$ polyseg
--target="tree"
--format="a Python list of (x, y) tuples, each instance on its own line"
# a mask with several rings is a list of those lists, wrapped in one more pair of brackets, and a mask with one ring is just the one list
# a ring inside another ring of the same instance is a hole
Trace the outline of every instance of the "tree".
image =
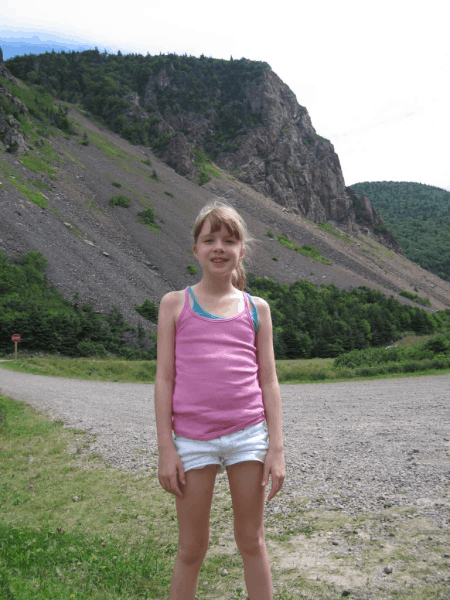
[(3, 52), (1, 46), (0, 49), (0, 63), (3, 63)]

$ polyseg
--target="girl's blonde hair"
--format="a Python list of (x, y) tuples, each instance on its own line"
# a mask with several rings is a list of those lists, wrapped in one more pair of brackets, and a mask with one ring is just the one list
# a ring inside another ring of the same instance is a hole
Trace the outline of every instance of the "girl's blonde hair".
[[(249, 235), (245, 222), (236, 210), (231, 206), (218, 200), (214, 200), (203, 207), (196, 219), (193, 229), (193, 234), (196, 245), (200, 233), (207, 218), (210, 223), (212, 233), (219, 231), (224, 224), (230, 235), (234, 235), (237, 239), (241, 241), (243, 246), (246, 250), (246, 258), (249, 249), (249, 245), (256, 240)], [(246, 271), (241, 260), (232, 274), (232, 285), (241, 291), (244, 291), (246, 282)]]

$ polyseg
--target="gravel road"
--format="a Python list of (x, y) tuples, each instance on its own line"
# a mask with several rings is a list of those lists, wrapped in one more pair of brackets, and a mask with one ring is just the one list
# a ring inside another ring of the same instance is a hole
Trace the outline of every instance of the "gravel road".
[[(283, 432), (287, 473), (283, 492), (267, 505), (268, 513), (287, 510), (283, 499), (310, 498), (308, 507), (338, 508), (350, 514), (379, 509), (386, 505), (413, 506), (437, 526), (447, 528), (450, 522), (448, 486), (450, 482), (450, 375), (398, 379), (325, 384), (281, 385), (283, 408)], [(154, 385), (125, 384), (63, 379), (26, 374), (0, 369), (0, 393), (28, 403), (63, 421), (69, 426), (97, 434), (89, 450), (102, 454), (109, 464), (136, 472), (145, 467), (151, 474), (157, 470), (157, 445), (154, 415)]]

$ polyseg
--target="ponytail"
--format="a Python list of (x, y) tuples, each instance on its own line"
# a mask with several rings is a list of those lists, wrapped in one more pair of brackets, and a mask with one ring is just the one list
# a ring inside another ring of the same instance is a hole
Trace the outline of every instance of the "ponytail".
[(246, 283), (246, 276), (244, 268), (242, 264), (242, 259), (238, 265), (233, 271), (232, 276), (232, 285), (241, 291), (244, 291)]

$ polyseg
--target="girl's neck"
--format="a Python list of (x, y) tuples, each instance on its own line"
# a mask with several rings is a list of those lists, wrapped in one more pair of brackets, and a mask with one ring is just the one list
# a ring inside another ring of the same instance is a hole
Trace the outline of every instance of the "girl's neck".
[(207, 296), (220, 298), (222, 297), (231, 296), (235, 294), (236, 290), (233, 286), (230, 280), (225, 280), (211, 281), (204, 278), (196, 285), (196, 292), (200, 292), (202, 294)]

